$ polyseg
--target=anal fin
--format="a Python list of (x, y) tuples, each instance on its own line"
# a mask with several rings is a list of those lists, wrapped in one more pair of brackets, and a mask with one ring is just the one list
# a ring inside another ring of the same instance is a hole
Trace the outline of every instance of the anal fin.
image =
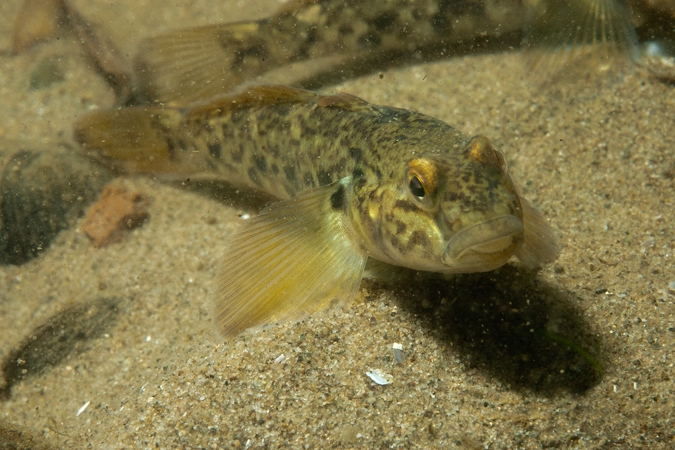
[(350, 301), (356, 296), (362, 278), (367, 256), (355, 240), (346, 211), (347, 196), (351, 179), (347, 177), (341, 181), (303, 193), (292, 199), (274, 204), (248, 223), (236, 234), (233, 244), (225, 255), (214, 313), (215, 322), (226, 337), (231, 337), (249, 328), (267, 323), (295, 319)]

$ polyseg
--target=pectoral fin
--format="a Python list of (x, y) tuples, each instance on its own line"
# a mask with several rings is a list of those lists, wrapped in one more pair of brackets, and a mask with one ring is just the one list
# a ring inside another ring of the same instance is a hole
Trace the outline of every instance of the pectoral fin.
[(638, 57), (638, 40), (629, 12), (621, 0), (539, 0), (525, 3), (528, 11), (523, 46), (526, 50), (525, 56), (529, 74), (537, 81), (542, 82), (562, 76), (574, 78), (579, 76), (578, 70), (599, 70), (604, 72), (610, 56), (624, 55), (635, 61)]
[(214, 310), (214, 319), (225, 336), (231, 337), (248, 328), (267, 323), (298, 318), (353, 299), (358, 292), (367, 256), (355, 241), (346, 211), (347, 195), (351, 180), (350, 176), (338, 182), (306, 192), (293, 199), (274, 204), (244, 226), (237, 234), (224, 259), (219, 288)]
[(380, 283), (391, 284), (401, 283), (403, 281), (413, 280), (419, 272), (406, 268), (389, 264), (372, 258), (369, 258), (366, 265), (363, 278), (375, 280)]
[(521, 202), (523, 209), (523, 216), (524, 238), (523, 242), (515, 253), (515, 255), (523, 265), (531, 269), (535, 268), (554, 261), (557, 259), (559, 251), (553, 231), (547, 222), (542, 213), (535, 208), (522, 197)]

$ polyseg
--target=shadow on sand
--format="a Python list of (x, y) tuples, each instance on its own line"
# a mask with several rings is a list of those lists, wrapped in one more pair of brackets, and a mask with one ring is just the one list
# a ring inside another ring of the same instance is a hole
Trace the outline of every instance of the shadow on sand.
[(529, 390), (546, 397), (558, 395), (563, 392), (581, 394), (596, 385), (602, 378), (602, 366), (609, 364), (600, 355), (601, 342), (592, 324), (586, 320), (572, 295), (561, 291), (555, 286), (544, 282), (531, 272), (522, 271), (510, 265), (489, 273), (454, 276), (450, 281), (437, 278), (430, 278), (400, 284), (395, 292), (400, 307), (414, 314), (439, 342), (461, 357), (467, 366), (475, 368), (513, 388)]
[[(465, 363), (514, 388), (530, 390), (544, 396), (555, 396), (562, 392), (583, 393), (597, 384), (602, 379), (602, 367), (609, 365), (601, 353), (602, 344), (593, 325), (584, 317), (575, 297), (540, 279), (534, 272), (526, 271), (512, 265), (508, 265), (490, 273), (458, 275), (447, 279), (431, 274), (417, 274), (398, 268), (394, 280), (400, 275), (407, 281), (399, 283), (393, 292), (402, 308), (417, 316), (423, 327), (428, 328), (441, 345), (446, 345), (463, 358)], [(256, 191), (238, 188), (219, 181), (192, 180), (174, 185), (218, 200), (224, 204), (252, 211), (258, 211), (276, 200)]]

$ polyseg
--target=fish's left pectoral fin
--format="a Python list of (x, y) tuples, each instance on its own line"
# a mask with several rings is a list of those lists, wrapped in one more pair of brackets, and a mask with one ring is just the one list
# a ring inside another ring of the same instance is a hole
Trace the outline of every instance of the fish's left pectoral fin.
[(232, 337), (249, 328), (275, 322), (296, 319), (350, 301), (356, 296), (362, 278), (367, 256), (354, 240), (353, 233), (344, 207), (349, 183), (348, 178), (336, 183), (306, 192), (290, 200), (274, 204), (244, 226), (236, 235), (232, 245), (225, 255), (217, 297), (214, 307), (214, 320), (225, 337)]
[(515, 255), (526, 268), (533, 269), (556, 260), (559, 254), (559, 250), (554, 233), (543, 214), (523, 198), (521, 198), (521, 202), (523, 209), (524, 241), (515, 253)]

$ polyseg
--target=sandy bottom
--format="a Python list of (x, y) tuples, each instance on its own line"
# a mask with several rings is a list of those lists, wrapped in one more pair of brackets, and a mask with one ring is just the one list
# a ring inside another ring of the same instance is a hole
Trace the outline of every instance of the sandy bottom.
[[(521, 270), (515, 263), (490, 274), (463, 276), (451, 281), (421, 280), (394, 287), (365, 281), (358, 297), (348, 308), (298, 323), (288, 323), (223, 342), (208, 317), (220, 257), (243, 212), (256, 212), (245, 197), (211, 195), (212, 190), (164, 184), (147, 178), (118, 179), (114, 182), (151, 196), (150, 219), (118, 244), (96, 250), (81, 230), (82, 220), (59, 234), (48, 250), (25, 265), (0, 267), (0, 360), (14, 378), (0, 403), (0, 440), (20, 431), (24, 441), (64, 448), (669, 448), (675, 447), (675, 370), (675, 125), (675, 90), (634, 67), (619, 64), (602, 73), (571, 73), (549, 86), (533, 88), (518, 53), (466, 57), (376, 74), (329, 89), (352, 93), (371, 102), (414, 109), (439, 118), (470, 134), (486, 134), (504, 153), (525, 197), (544, 212), (561, 240), (560, 260), (535, 274)], [(0, 24), (0, 138), (29, 146), (72, 145), (71, 128), (74, 118), (92, 108), (112, 105), (112, 93), (82, 58), (76, 45), (67, 39), (44, 45), (18, 57), (9, 54), (10, 21)], [(238, 2), (191, 2), (191, 6), (124, 1), (94, 6), (82, 1), (82, 13), (105, 24), (130, 54), (139, 39), (161, 30), (233, 18)], [(43, 89), (29, 90), (29, 74), (45, 57), (56, 61), (65, 78)], [(27, 373), (11, 368), (10, 354), (31, 339), (30, 350), (22, 354)], [(365, 374), (374, 368), (391, 375), (394, 383), (380, 387)], [(3, 17), (13, 17), (21, 2), (9, 0), (0, 5)], [(393, 343), (402, 343), (405, 360), (396, 362)], [(263, 14), (271, 3), (260, 2), (248, 15)]]

